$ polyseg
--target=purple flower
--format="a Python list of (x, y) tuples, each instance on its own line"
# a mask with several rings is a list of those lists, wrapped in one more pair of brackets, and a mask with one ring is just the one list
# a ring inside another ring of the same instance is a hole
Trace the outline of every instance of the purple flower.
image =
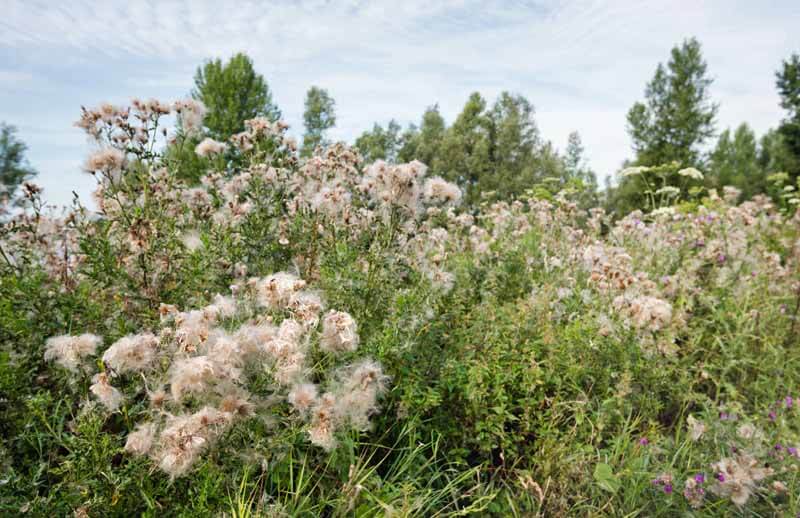
[(664, 487), (664, 492), (667, 494), (671, 494), (673, 490), (673, 486), (670, 484), (666, 484)]
[(789, 454), (793, 456), (797, 456), (798, 451), (796, 447), (788, 447), (787, 450)]
[(769, 413), (769, 417), (771, 421), (775, 421), (776, 417), (777, 417), (775, 411), (770, 411)]
[(716, 474), (716, 479), (720, 482), (725, 482), (725, 478), (724, 474), (720, 472)]
[(774, 448), (775, 448), (776, 451), (778, 451), (782, 450), (782, 446), (779, 442), (778, 444), (776, 444)]
[(705, 478), (703, 473), (699, 473), (694, 476), (694, 480), (699, 484), (703, 484), (705, 482)]
[(725, 421), (729, 419), (729, 415), (725, 412), (720, 412), (719, 417), (720, 420)]
[(720, 263), (724, 263), (726, 259), (726, 258), (725, 254), (720, 253), (717, 257), (717, 261)]
[(649, 444), (649, 440), (645, 437), (641, 437), (638, 442), (641, 446), (645, 446)]
[(784, 401), (786, 408), (792, 408), (793, 403), (793, 399), (792, 396), (786, 396), (786, 397), (784, 400)]

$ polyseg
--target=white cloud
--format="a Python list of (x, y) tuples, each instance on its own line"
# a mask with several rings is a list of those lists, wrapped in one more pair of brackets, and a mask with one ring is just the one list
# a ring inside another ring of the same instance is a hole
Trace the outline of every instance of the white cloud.
[[(774, 89), (774, 72), (781, 60), (797, 49), (796, 26), (800, 16), (800, 3), (792, 0), (757, 4), (746, 0), (677, 1), (663, 0), (627, 1), (580, 0), (572, 1), (482, 0), (326, 1), (219, 2), (211, 0), (75, 2), (60, 6), (51, 2), (5, 0), (0, 55), (8, 58), (2, 70), (36, 78), (23, 84), (0, 71), (0, 83), (13, 92), (0, 98), (0, 109), (18, 124), (69, 127), (80, 105), (135, 96), (172, 98), (184, 95), (191, 87), (193, 69), (206, 57), (224, 57), (245, 50), (270, 82), (275, 98), (298, 133), (305, 90), (314, 83), (329, 89), (337, 101), (339, 126), (333, 135), (350, 140), (377, 120), (417, 121), (426, 106), (438, 102), (446, 119), (453, 120), (471, 91), (482, 91), (488, 98), (505, 89), (523, 94), (535, 104), (543, 134), (562, 147), (570, 130), (580, 130), (592, 165), (602, 174), (611, 173), (630, 152), (625, 129), (625, 112), (640, 97), (657, 63), (667, 60), (670, 48), (687, 36), (699, 37), (715, 81), (711, 92), (720, 103), (720, 128), (747, 120), (761, 133), (781, 118)], [(49, 160), (49, 149), (31, 145), (31, 155)]]

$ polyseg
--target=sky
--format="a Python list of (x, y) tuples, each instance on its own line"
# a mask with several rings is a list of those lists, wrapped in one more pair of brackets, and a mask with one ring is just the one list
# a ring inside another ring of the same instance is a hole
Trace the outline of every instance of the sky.
[(640, 99), (658, 63), (668, 61), (670, 48), (691, 36), (700, 40), (712, 79), (711, 96), (719, 105), (718, 130), (747, 121), (759, 135), (778, 124), (782, 116), (773, 75), (783, 60), (800, 49), (800, 0), (746, 0), (538, 1), (516, 0), (265, 1), (147, 0), (64, 1), (4, 0), (0, 22), (0, 120), (14, 125), (28, 146), (28, 157), (49, 202), (68, 205), (74, 191), (87, 203), (95, 181), (80, 168), (91, 146), (82, 132), (73, 126), (82, 106), (95, 106), (105, 101), (123, 105), (135, 97), (170, 101), (185, 97), (192, 90), (194, 70), (207, 58), (227, 58), (239, 51), (247, 53), (267, 82), (295, 137), (301, 135), (304, 94), (313, 84), (328, 89), (336, 101), (337, 123), (329, 137), (350, 142), (375, 122), (384, 124), (393, 118), (404, 124), (418, 122), (425, 108), (436, 103), (449, 123), (457, 116), (471, 92), (480, 91), (490, 102), (503, 90), (524, 95), (536, 106), (536, 120), (542, 135), (563, 150), (571, 130), (580, 132), (589, 164), (601, 178), (614, 173), (632, 155), (624, 118), (631, 105)]

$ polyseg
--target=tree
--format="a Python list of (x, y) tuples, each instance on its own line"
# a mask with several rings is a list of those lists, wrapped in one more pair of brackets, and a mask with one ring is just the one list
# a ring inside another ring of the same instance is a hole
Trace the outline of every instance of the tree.
[(446, 123), (439, 110), (438, 104), (427, 108), (423, 115), (419, 128), (412, 125), (403, 133), (397, 159), (401, 162), (409, 162), (413, 160), (418, 160), (427, 165), (433, 173), (437, 174), (440, 167), (438, 160), (446, 130)]
[(481, 178), (481, 190), (497, 191), (498, 196), (507, 197), (522, 193), (547, 173), (537, 167), (536, 154), (541, 144), (537, 125), (534, 120), (534, 109), (532, 104), (521, 95), (513, 95), (507, 92), (502, 92), (487, 114), (488, 129), (490, 146), (489, 159), (492, 165), (491, 173)]
[(707, 66), (702, 57), (700, 43), (693, 38), (683, 42), (681, 46), (672, 48), (670, 59), (666, 66), (659, 64), (653, 77), (645, 91), (645, 101), (635, 103), (627, 114), (628, 131), (633, 141), (633, 147), (636, 154), (635, 165), (655, 166), (675, 161), (685, 167), (701, 165), (700, 146), (714, 135), (714, 126), (718, 105), (710, 101), (709, 90), (712, 80), (707, 77)]
[(324, 138), (325, 132), (332, 127), (334, 127), (336, 122), (335, 109), (335, 101), (330, 95), (327, 90), (312, 86), (307, 93), (305, 103), (304, 120), (305, 132), (301, 152), (301, 156), (310, 156), (316, 147), (327, 144)]
[(381, 125), (375, 123), (372, 130), (363, 132), (355, 141), (354, 146), (360, 153), (366, 162), (369, 163), (379, 160), (385, 160), (391, 162), (395, 162), (402, 142), (400, 133), (401, 127), (393, 118), (384, 129)]
[(761, 169), (768, 175), (773, 173), (786, 172), (796, 170), (798, 159), (792, 154), (788, 145), (786, 144), (784, 135), (777, 129), (771, 129), (761, 138), (759, 147), (758, 162)]
[(234, 56), (224, 65), (220, 59), (208, 61), (198, 68), (195, 77), (195, 88), (192, 92), (192, 96), (203, 103), (207, 109), (204, 122), (210, 136), (218, 140), (227, 140), (231, 135), (244, 131), (244, 121), (257, 117), (266, 117), (274, 121), (280, 119), (281, 112), (273, 102), (271, 92), (263, 76), (255, 72), (251, 59), (244, 54), (240, 53)]
[(469, 98), (462, 111), (451, 126), (446, 131), (440, 143), (436, 159), (434, 171), (448, 180), (457, 182), (464, 188), (467, 202), (472, 203), (476, 202), (480, 193), (480, 189), (477, 184), (480, 179), (491, 170), (490, 155), (490, 145), (488, 127), (488, 120), (486, 116), (486, 102), (480, 94), (475, 92)]
[(790, 155), (783, 165), (792, 177), (800, 176), (800, 55), (794, 54), (787, 60), (783, 62), (782, 67), (776, 74), (776, 84), (781, 100), (780, 106), (787, 111), (787, 116), (781, 123), (778, 129), (783, 144)]
[(13, 198), (16, 190), (20, 184), (36, 175), (36, 171), (30, 166), (25, 157), (27, 145), (16, 136), (16, 127), (0, 122), (0, 205), (4, 205)]
[(586, 169), (584, 155), (585, 150), (578, 132), (574, 131), (569, 134), (564, 158), (565, 174), (565, 179), (578, 179), (583, 180), (594, 174), (591, 170)]
[(573, 186), (581, 191), (580, 199), (583, 205), (587, 208), (595, 206), (598, 200), (597, 197), (598, 186), (596, 174), (592, 169), (588, 167), (584, 154), (585, 150), (578, 132), (574, 131), (569, 134), (567, 145), (563, 159), (564, 165), (564, 183), (568, 186)]
[(718, 189), (728, 185), (736, 187), (742, 191), (743, 198), (748, 198), (757, 193), (765, 192), (766, 186), (766, 177), (759, 163), (757, 140), (754, 132), (746, 123), (742, 123), (731, 136), (731, 129), (726, 129), (719, 137), (717, 144), (710, 156), (708, 170), (709, 176), (708, 180)]

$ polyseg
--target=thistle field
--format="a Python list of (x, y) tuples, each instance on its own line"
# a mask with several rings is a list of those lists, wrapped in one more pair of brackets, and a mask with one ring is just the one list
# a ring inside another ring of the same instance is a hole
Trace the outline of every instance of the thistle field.
[(302, 159), (284, 124), (257, 117), (227, 141), (193, 139), (202, 125), (204, 106), (189, 99), (170, 104), (150, 100), (83, 110), (78, 124), (97, 145), (84, 167), (98, 181), (93, 200), (78, 200), (66, 213), (51, 210), (34, 184), (23, 185), (25, 208), (3, 220), (0, 235), (0, 510), (3, 516), (600, 516), (792, 516), (800, 513), (800, 219), (796, 196), (743, 198), (735, 188), (703, 189), (703, 172), (690, 168), (628, 168), (622, 176), (639, 181), (648, 207), (620, 217), (590, 206), (575, 189), (541, 187), (513, 200), (466, 201), (459, 186), (429, 174), (424, 163), (366, 163), (355, 149), (336, 143)]

